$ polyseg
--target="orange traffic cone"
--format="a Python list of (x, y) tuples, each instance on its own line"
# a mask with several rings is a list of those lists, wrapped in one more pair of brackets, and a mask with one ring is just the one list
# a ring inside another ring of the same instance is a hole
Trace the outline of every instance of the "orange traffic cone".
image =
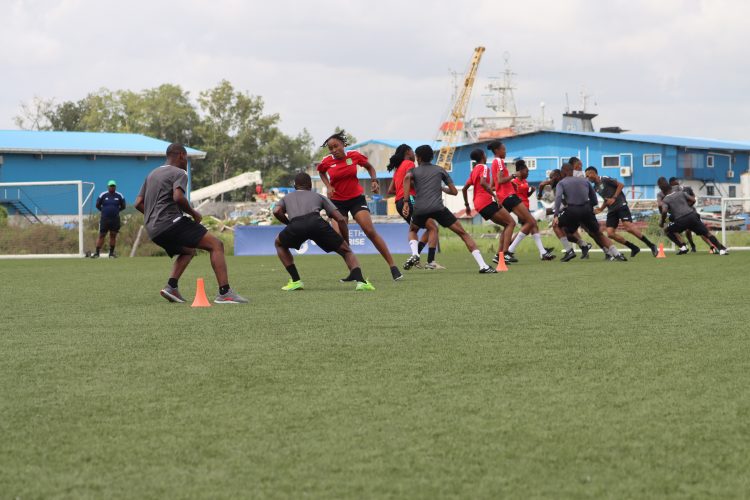
[(509, 271), (505, 261), (503, 252), (499, 252), (498, 255), (499, 258), (498, 263), (496, 269), (499, 272)]
[(195, 298), (191, 306), (192, 307), (210, 307), (211, 305), (208, 300), (205, 291), (203, 278), (198, 278)]
[(666, 255), (665, 255), (663, 243), (659, 243), (658, 252), (656, 258), (666, 258)]

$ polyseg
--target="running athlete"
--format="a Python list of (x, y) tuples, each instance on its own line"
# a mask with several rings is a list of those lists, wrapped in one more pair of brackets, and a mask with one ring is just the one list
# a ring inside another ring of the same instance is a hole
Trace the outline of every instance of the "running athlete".
[[(414, 212), (411, 224), (414, 230), (425, 227), (428, 220), (433, 219), (442, 226), (448, 228), (461, 238), (479, 266), (479, 272), (483, 274), (492, 274), (498, 272), (486, 264), (472, 237), (465, 231), (461, 224), (451, 212), (443, 205), (442, 198), (443, 193), (455, 196), (458, 192), (451, 178), (444, 169), (431, 163), (434, 156), (434, 150), (428, 145), (421, 145), (415, 151), (418, 163), (417, 167), (409, 171), (404, 178), (404, 193), (409, 192), (413, 184), (416, 193), (415, 198)], [(409, 204), (403, 204), (403, 216), (408, 217), (411, 213)]]
[(668, 214), (672, 216), (673, 220), (665, 230), (666, 236), (680, 248), (676, 255), (682, 255), (688, 253), (688, 249), (679, 237), (679, 233), (688, 229), (701, 236), (705, 236), (715, 248), (719, 249), (719, 255), (727, 255), (728, 251), (708, 229), (692, 206), (695, 202), (695, 197), (691, 196), (684, 191), (671, 186), (664, 177), (660, 177), (657, 182), (660, 189), (664, 196), (662, 200), (661, 217), (659, 226), (663, 228)]
[[(403, 266), (406, 271), (414, 267), (420, 267), (420, 254), (424, 247), (429, 244), (428, 253), (428, 263), (423, 267), (429, 270), (446, 269), (435, 262), (435, 256), (438, 243), (438, 226), (432, 219), (427, 222), (427, 229), (419, 240), (416, 232), (411, 231), (411, 214), (408, 218), (403, 216), (404, 195), (403, 186), (403, 180), (407, 172), (415, 167), (414, 161), (415, 157), (412, 148), (406, 144), (402, 144), (397, 147), (395, 152), (389, 160), (388, 171), (396, 170), (388, 190), (388, 194), (395, 194), (397, 212), (403, 217), (409, 226), (408, 239), (412, 255)], [(410, 213), (413, 213), (413, 197), (415, 193), (413, 188), (405, 200), (410, 206)]]
[[(562, 179), (557, 183), (554, 210), (553, 225), (561, 227), (568, 236), (573, 233), (582, 225), (613, 260), (627, 261), (627, 260), (601, 231), (592, 208), (597, 203), (596, 194), (591, 185), (585, 178), (573, 176), (573, 170), (571, 164), (564, 164), (561, 169)], [(576, 257), (575, 253), (566, 239), (560, 238), (566, 252), (560, 262), (566, 262)], [(566, 206), (562, 209), (563, 198), (567, 202)]]
[[(677, 178), (672, 176), (669, 180), (669, 184), (674, 187), (685, 190), (687, 194), (695, 198), (696, 196), (692, 188), (685, 186), (686, 187), (681, 186)], [(691, 252), (695, 253), (697, 250), (691, 230), (685, 230), (685, 236), (690, 247)], [(657, 205), (660, 210), (661, 208), (661, 201), (665, 194), (660, 190), (657, 194)], [(703, 239), (708, 244), (710, 252), (713, 252), (714, 248), (708, 240), (704, 236)], [(718, 253), (718, 249), (716, 249), (716, 253)]]
[(518, 262), (513, 253), (515, 248), (514, 243), (519, 242), (529, 234), (538, 234), (534, 238), (542, 260), (550, 260), (554, 257), (545, 250), (538, 232), (538, 227), (535, 219), (515, 192), (512, 181), (517, 175), (510, 174), (505, 164), (506, 148), (502, 142), (492, 140), (487, 147), (495, 156), (492, 163), (493, 186), (496, 192), (498, 202), (507, 210), (515, 214), (522, 225), (516, 238), (504, 255), (506, 262)]
[(468, 196), (468, 190), (473, 186), (473, 199), (475, 210), (486, 220), (490, 220), (499, 225), (503, 226), (503, 230), (500, 235), (500, 251), (505, 252), (510, 244), (515, 223), (509, 212), (498, 204), (496, 195), (491, 185), (491, 170), (486, 164), (486, 154), (480, 149), (474, 149), (470, 155), (471, 160), (476, 163), (467, 181), (462, 188), (463, 197), (467, 214), (471, 212)]
[(281, 289), (285, 291), (303, 290), (304, 286), (289, 248), (299, 249), (302, 244), (309, 239), (313, 241), (326, 253), (335, 252), (342, 256), (357, 284), (355, 291), (371, 291), (376, 289), (364, 279), (359, 263), (347, 242), (320, 216), (320, 211), (325, 210), (329, 217), (339, 222), (345, 219), (328, 199), (317, 193), (312, 193), (312, 182), (308, 173), (298, 173), (295, 178), (295, 192), (288, 194), (277, 203), (273, 213), (276, 218), (286, 226), (279, 234), (275, 241), (276, 253), (290, 276), (290, 281)]
[[(517, 195), (531, 215), (530, 208), (529, 197), (534, 191), (533, 187), (530, 188), (527, 181), (528, 175), (528, 168), (523, 158), (515, 161), (516, 175), (511, 181)], [(511, 256), (513, 256), (518, 245), (526, 236), (520, 231), (513, 241), (508, 250)], [(552, 260), (556, 257), (552, 254), (553, 249), (541, 246), (540, 255), (541, 260)], [(532, 235), (539, 249), (541, 243), (541, 236), (537, 226), (533, 231)], [(536, 217), (532, 215), (533, 218), (536, 222)]]
[(145, 180), (134, 203), (135, 208), (144, 214), (144, 225), (151, 240), (164, 249), (170, 258), (177, 255), (168, 283), (160, 292), (161, 296), (171, 302), (184, 303), (185, 299), (181, 295), (178, 289), (178, 281), (196, 253), (196, 248), (210, 252), (210, 261), (219, 286), (219, 292), (213, 302), (219, 304), (234, 304), (249, 302), (233, 290), (229, 284), (223, 243), (200, 224), (202, 216), (199, 212), (192, 208), (186, 196), (188, 180), (187, 171), (188, 162), (186, 148), (181, 144), (173, 143), (166, 150), (166, 164), (153, 170)]
[[(322, 147), (327, 147), (331, 154), (325, 157), (317, 167), (321, 179), (327, 189), (328, 196), (344, 217), (345, 222), (334, 222), (334, 227), (347, 243), (349, 242), (348, 217), (350, 213), (359, 226), (381, 254), (389, 266), (393, 280), (400, 280), (403, 276), (395, 265), (390, 252), (384, 240), (375, 230), (364, 194), (364, 190), (357, 179), (357, 166), (364, 168), (369, 174), (371, 179), (373, 192), (378, 194), (379, 188), (375, 170), (366, 157), (357, 151), (346, 151), (347, 141), (344, 131), (340, 131), (326, 139)], [(351, 274), (342, 280), (341, 282), (356, 281)]]
[(607, 211), (606, 227), (608, 237), (628, 247), (631, 251), (631, 258), (635, 257), (640, 251), (640, 247), (628, 241), (617, 233), (617, 228), (620, 222), (626, 231), (642, 241), (649, 247), (654, 257), (658, 254), (657, 247), (633, 225), (631, 213), (625, 196), (622, 192), (624, 185), (615, 179), (604, 176), (599, 176), (596, 167), (590, 166), (584, 171), (589, 182), (593, 183), (596, 192), (603, 200), (602, 205), (593, 210), (595, 214), (601, 213), (606, 207)]

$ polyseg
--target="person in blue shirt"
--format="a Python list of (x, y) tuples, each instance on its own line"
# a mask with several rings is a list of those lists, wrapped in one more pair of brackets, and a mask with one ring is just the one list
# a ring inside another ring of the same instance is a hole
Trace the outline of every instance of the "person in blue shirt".
[(120, 211), (125, 210), (126, 204), (123, 195), (116, 190), (116, 183), (113, 179), (108, 182), (108, 190), (100, 194), (96, 202), (96, 207), (101, 213), (99, 235), (96, 244), (96, 250), (91, 258), (98, 258), (104, 242), (105, 235), (109, 232), (109, 258), (116, 258), (115, 250), (117, 234), (119, 232), (121, 223), (119, 215)]

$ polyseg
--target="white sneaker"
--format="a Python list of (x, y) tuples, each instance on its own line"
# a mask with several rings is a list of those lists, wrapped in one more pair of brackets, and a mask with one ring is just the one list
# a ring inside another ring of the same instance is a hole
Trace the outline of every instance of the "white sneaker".
[(423, 269), (430, 270), (444, 270), (447, 268), (443, 266), (434, 261), (433, 262), (425, 264)]

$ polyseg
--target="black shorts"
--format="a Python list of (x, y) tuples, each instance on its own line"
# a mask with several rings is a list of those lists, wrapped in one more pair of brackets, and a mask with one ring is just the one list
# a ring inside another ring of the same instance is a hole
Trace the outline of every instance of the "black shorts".
[(415, 213), (411, 223), (421, 228), (425, 228), (428, 219), (433, 219), (444, 227), (448, 227), (457, 222), (457, 219), (449, 209), (443, 208), (442, 210), (421, 215), (416, 215)]
[(502, 201), (502, 205), (508, 212), (512, 212), (517, 205), (522, 204), (522, 200), (515, 194), (511, 194)]
[(99, 234), (103, 235), (110, 231), (114, 233), (119, 232), (121, 226), (121, 222), (119, 217), (103, 217), (100, 219)]
[(359, 196), (348, 200), (330, 200), (336, 206), (338, 210), (345, 217), (347, 218), (351, 212), (352, 217), (360, 211), (364, 210), (369, 212), (366, 199), (364, 195)]
[(616, 209), (612, 210), (608, 210), (606, 220), (606, 227), (611, 228), (617, 228), (620, 221), (628, 222), (632, 222), (632, 215), (629, 209), (628, 205), (623, 205)]
[(164, 249), (170, 257), (184, 253), (184, 248), (188, 248), (192, 249), (197, 248), (200, 241), (207, 232), (207, 228), (187, 217), (182, 217), (179, 221), (175, 222), (172, 226), (152, 239), (153, 242)]
[(667, 231), (671, 233), (680, 233), (684, 231), (689, 230), (700, 236), (707, 236), (709, 233), (708, 229), (702, 221), (697, 213), (693, 211), (693, 213), (681, 217), (677, 219), (668, 226)]
[(558, 225), (564, 229), (566, 233), (570, 234), (575, 232), (582, 225), (590, 234), (595, 235), (600, 234), (600, 228), (597, 220), (590, 205), (569, 205), (562, 211), (558, 217)]
[(483, 218), (485, 220), (491, 220), (494, 215), (501, 209), (497, 203), (493, 201), (488, 205), (478, 212)]
[(310, 240), (314, 242), (323, 250), (328, 253), (339, 249), (344, 240), (331, 226), (316, 213), (311, 213), (306, 215), (293, 218), (287, 226), (280, 232), (278, 237), (282, 247), (299, 249), (305, 241)]
[(396, 201), (396, 208), (398, 212), (407, 223), (410, 223), (411, 221), (414, 210), (414, 204), (410, 201), (408, 202), (409, 206), (409, 216), (404, 218), (403, 211), (404, 202), (403, 198)]

